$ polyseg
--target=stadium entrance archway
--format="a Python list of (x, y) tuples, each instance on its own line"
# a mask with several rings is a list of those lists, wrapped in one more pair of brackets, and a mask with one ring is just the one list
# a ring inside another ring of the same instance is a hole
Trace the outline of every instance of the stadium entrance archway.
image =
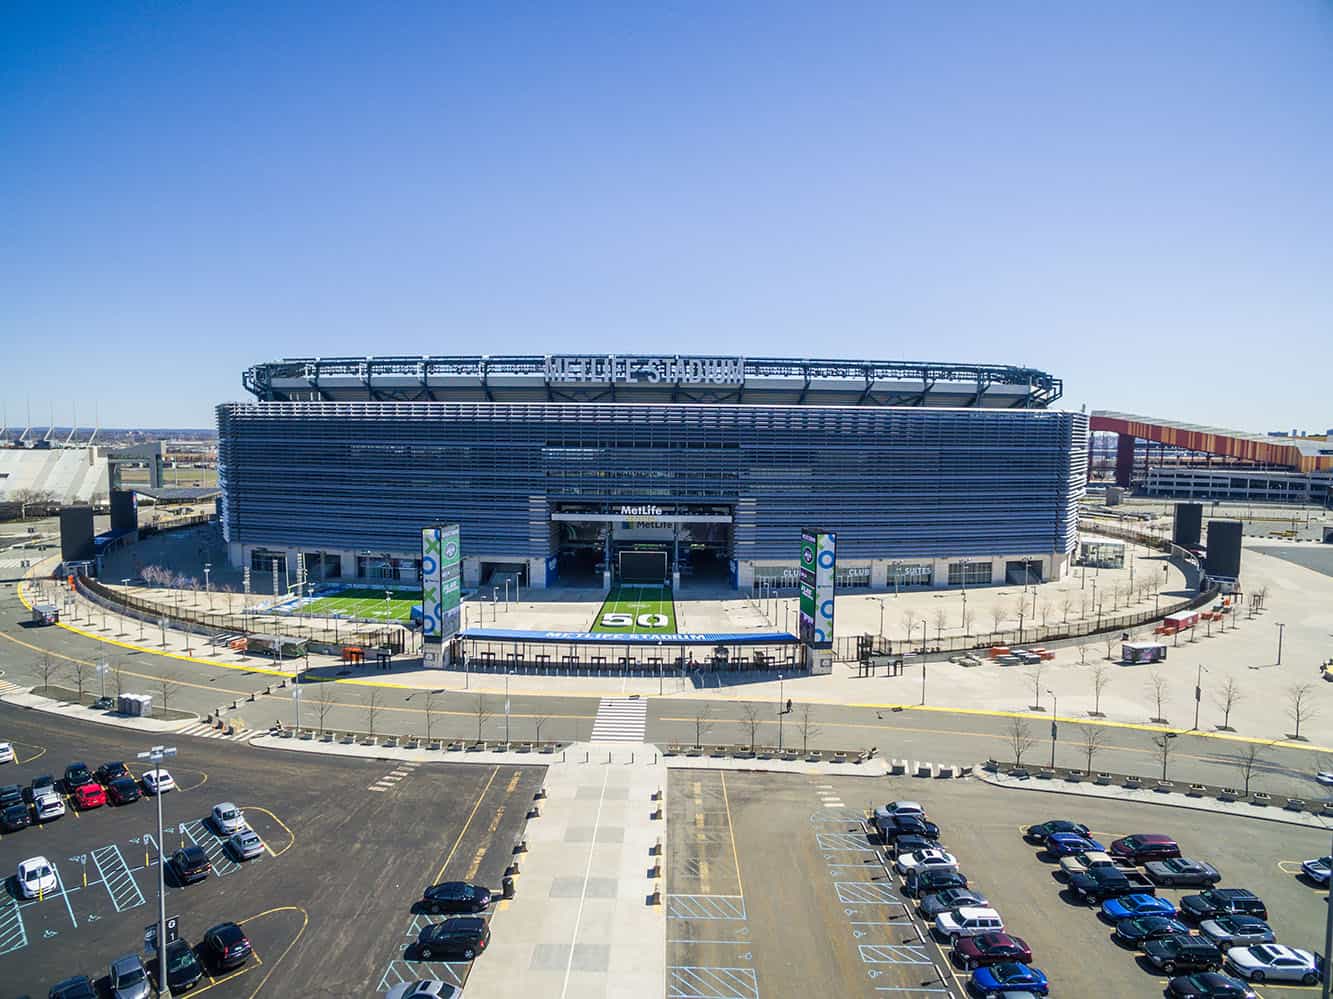
[[(615, 504), (555, 504), (551, 515), (552, 547), (558, 561), (558, 577), (570, 585), (599, 585), (608, 568), (613, 582), (644, 583), (640, 576), (664, 571), (667, 582), (678, 572), (682, 587), (692, 581), (715, 583), (727, 581), (732, 550), (732, 509), (728, 506), (708, 505), (619, 503)], [(625, 575), (625, 556), (630, 561), (630, 576)]]

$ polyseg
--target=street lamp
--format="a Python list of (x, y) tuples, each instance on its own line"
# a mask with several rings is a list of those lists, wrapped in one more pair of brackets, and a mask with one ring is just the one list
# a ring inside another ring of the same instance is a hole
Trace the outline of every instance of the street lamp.
[(657, 644), (659, 667), (659, 696), (663, 695), (664, 674), (663, 653), (663, 642), (659, 639)]
[(780, 753), (783, 748), (783, 707), (784, 703), (783, 696), (783, 673), (778, 673), (779, 685), (778, 715), (779, 725), (779, 732), (778, 747)]
[(206, 594), (210, 589), (210, 583), (211, 563), (205, 563), (203, 570), (205, 577), (205, 588)]
[(508, 746), (510, 742), (510, 712), (509, 681), (512, 670), (507, 670), (505, 676), (505, 745)]
[(1046, 692), (1051, 696), (1053, 704), (1051, 723), (1051, 750), (1050, 767), (1053, 771), (1055, 767), (1056, 749), (1056, 744), (1058, 736), (1058, 728), (1057, 724), (1058, 716), (1058, 698), (1051, 689), (1047, 688)]
[(1194, 690), (1194, 698), (1196, 703), (1194, 716), (1193, 731), (1198, 729), (1201, 694), (1201, 673), (1207, 671), (1206, 667), (1199, 663), (1196, 672), (1196, 684)]
[(1276, 665), (1281, 666), (1283, 637), (1285, 627), (1285, 623), (1277, 623), (1278, 633), (1277, 656)]
[(156, 794), (157, 826), (158, 910), (157, 944), (159, 995), (163, 999), (171, 999), (171, 993), (167, 974), (163, 839), (162, 790), (160, 785), (161, 763), (166, 757), (175, 757), (177, 751), (175, 747), (166, 747), (158, 745), (145, 752), (137, 753), (138, 759), (145, 759), (152, 763), (158, 780)]

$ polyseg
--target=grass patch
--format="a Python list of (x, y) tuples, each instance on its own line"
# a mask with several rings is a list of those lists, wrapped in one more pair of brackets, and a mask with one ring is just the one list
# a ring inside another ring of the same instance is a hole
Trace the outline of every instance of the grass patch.
[[(385, 591), (372, 588), (357, 588), (342, 591), (336, 595), (315, 598), (300, 608), (300, 612), (310, 616), (328, 618), (336, 614), (349, 618), (405, 622), (409, 620), (413, 608), (419, 606), (422, 598), (420, 592), (392, 591), (390, 599), (385, 601)], [(297, 609), (293, 607), (287, 611), (292, 614)]]
[(671, 589), (663, 586), (639, 585), (620, 585), (611, 590), (598, 613), (591, 631), (595, 633), (630, 634), (674, 633), (677, 628)]

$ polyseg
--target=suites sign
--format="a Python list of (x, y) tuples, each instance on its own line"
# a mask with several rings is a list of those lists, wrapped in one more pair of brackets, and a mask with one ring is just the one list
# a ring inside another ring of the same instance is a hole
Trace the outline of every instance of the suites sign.
[(698, 384), (741, 385), (744, 381), (744, 357), (709, 356), (579, 355), (546, 355), (545, 360), (545, 378), (551, 382), (583, 382), (645, 384)]

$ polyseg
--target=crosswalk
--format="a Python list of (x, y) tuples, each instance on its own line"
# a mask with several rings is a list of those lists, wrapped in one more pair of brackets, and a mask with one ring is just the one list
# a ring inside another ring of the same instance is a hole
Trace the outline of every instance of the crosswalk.
[(218, 729), (200, 721), (178, 730), (177, 734), (194, 736), (201, 738), (218, 739), (226, 741), (240, 742), (252, 739), (261, 734), (258, 730), (242, 729), (230, 735), (226, 734), (225, 729)]
[(0, 678), (0, 696), (20, 692), (26, 688), (6, 680)]
[(640, 698), (601, 698), (594, 722), (591, 737), (591, 742), (644, 742), (646, 735), (646, 719), (647, 701)]
[(376, 791), (386, 791), (391, 789), (399, 782), (405, 778), (411, 776), (413, 771), (421, 764), (411, 762), (403, 762), (397, 767), (368, 786), (367, 790)]

